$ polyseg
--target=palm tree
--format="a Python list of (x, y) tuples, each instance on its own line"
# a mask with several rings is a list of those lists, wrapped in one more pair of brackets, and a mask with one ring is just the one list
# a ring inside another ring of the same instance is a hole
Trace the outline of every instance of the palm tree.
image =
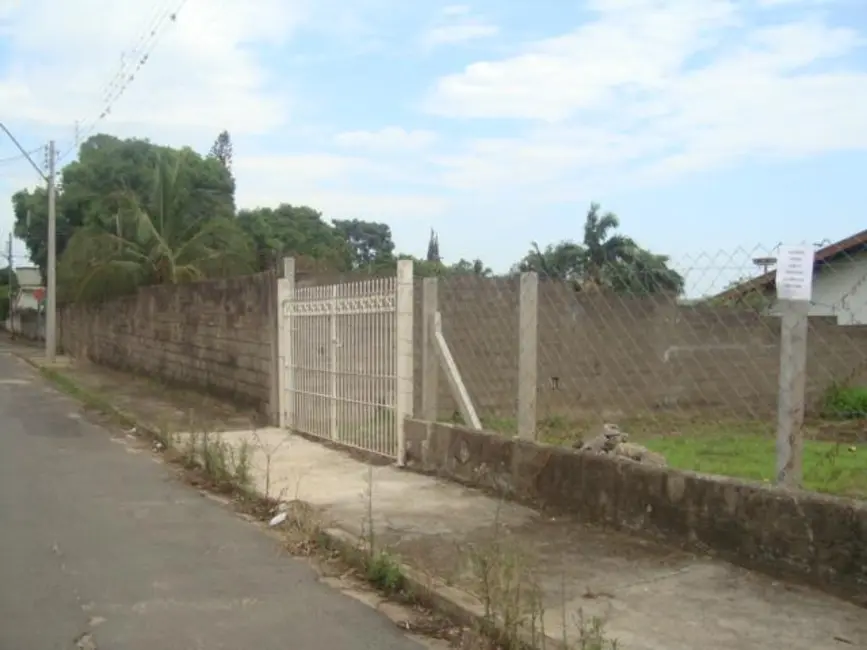
[(555, 245), (549, 245), (543, 251), (534, 241), (530, 251), (516, 267), (515, 271), (535, 271), (543, 278), (572, 282), (577, 290), (610, 290), (623, 293), (644, 294), (664, 292), (678, 294), (683, 291), (684, 281), (682, 276), (667, 266), (668, 260), (667, 256), (656, 255), (642, 248), (631, 238), (614, 232), (620, 225), (616, 215), (610, 212), (601, 214), (599, 205), (593, 202), (585, 218), (583, 239), (581, 243), (566, 240)]
[(564, 241), (554, 245), (548, 245), (542, 250), (537, 243), (533, 241), (531, 250), (517, 266), (516, 270), (520, 272), (535, 271), (542, 279), (579, 282), (584, 272), (584, 250), (582, 246), (571, 241)]
[(643, 295), (661, 293), (680, 295), (685, 289), (685, 279), (676, 271), (668, 267), (669, 257), (662, 255), (657, 255), (636, 246), (634, 250), (628, 251), (618, 264), (610, 265), (605, 271), (605, 285), (616, 292), (637, 295)]
[(58, 265), (58, 279), (66, 299), (97, 299), (128, 292), (140, 286), (155, 284), (176, 284), (211, 277), (249, 272), (255, 267), (255, 254), (248, 238), (234, 219), (224, 216), (204, 216), (192, 218), (185, 208), (192, 191), (180, 181), (181, 157), (171, 162), (161, 159), (156, 168), (156, 182), (150, 210), (145, 209), (138, 197), (128, 191), (117, 195), (117, 212), (109, 219), (94, 222), (76, 231), (70, 240)]
[(611, 286), (608, 280), (612, 274), (629, 268), (634, 252), (638, 247), (631, 238), (618, 234), (612, 234), (619, 226), (619, 220), (613, 212), (607, 212), (600, 215), (600, 205), (593, 202), (585, 218), (583, 244), (584, 269), (582, 284), (584, 288), (603, 288)]

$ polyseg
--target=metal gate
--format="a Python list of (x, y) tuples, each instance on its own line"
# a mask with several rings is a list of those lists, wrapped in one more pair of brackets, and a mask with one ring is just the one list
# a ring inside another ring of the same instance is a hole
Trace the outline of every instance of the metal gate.
[(403, 422), (412, 409), (413, 367), (412, 351), (413, 305), (412, 262), (400, 261), (397, 276), (321, 286), (294, 287), (294, 277), (278, 280), (282, 308), (280, 350), (282, 360), (281, 425), (289, 429), (337, 443), (394, 458), (402, 465), (404, 458)]

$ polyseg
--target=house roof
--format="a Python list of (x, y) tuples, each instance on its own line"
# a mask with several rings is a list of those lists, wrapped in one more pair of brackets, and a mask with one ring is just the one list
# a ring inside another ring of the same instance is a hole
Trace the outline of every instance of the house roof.
[[(819, 249), (814, 254), (814, 261), (813, 272), (815, 273), (836, 260), (862, 251), (867, 250), (867, 229)], [(753, 291), (765, 292), (773, 289), (775, 285), (776, 271), (774, 270), (734, 286), (721, 293), (716, 297), (726, 299), (733, 299)]]
[(23, 287), (37, 287), (42, 285), (42, 279), (40, 271), (37, 267), (20, 267), (15, 269), (15, 274), (17, 278), (19, 285)]

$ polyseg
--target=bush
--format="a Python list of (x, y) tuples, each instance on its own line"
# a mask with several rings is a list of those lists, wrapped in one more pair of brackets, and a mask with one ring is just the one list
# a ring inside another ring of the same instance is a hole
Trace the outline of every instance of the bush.
[(823, 401), (822, 416), (831, 419), (858, 419), (867, 418), (867, 386), (842, 386), (834, 383), (826, 392)]

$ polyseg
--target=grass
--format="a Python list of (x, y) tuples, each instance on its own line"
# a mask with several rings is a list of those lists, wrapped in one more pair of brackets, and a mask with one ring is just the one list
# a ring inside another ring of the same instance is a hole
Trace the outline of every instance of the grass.
[[(775, 478), (776, 452), (774, 438), (764, 435), (716, 432), (699, 436), (687, 435), (651, 438), (639, 441), (651, 450), (663, 454), (671, 467), (675, 468), (760, 481), (772, 482)], [(829, 442), (807, 440), (804, 445), (803, 468), (803, 487), (815, 491), (862, 498), (867, 498), (867, 448)]]
[[(619, 427), (630, 434), (630, 440), (646, 446), (652, 451), (662, 454), (672, 468), (773, 483), (776, 471), (776, 453), (773, 423), (746, 420), (710, 421), (693, 418), (660, 416), (644, 418), (624, 418), (618, 420)], [(814, 491), (857, 498), (867, 499), (867, 445), (806, 439), (804, 447), (803, 466), (803, 488)], [(577, 440), (586, 439), (594, 434), (601, 423), (589, 420), (574, 420), (554, 415), (540, 419), (537, 430), (541, 440), (548, 443), (568, 446)], [(513, 436), (516, 430), (514, 420), (506, 418), (482, 419), (486, 429)], [(810, 422), (805, 428), (805, 435), (809, 437), (822, 422)]]

